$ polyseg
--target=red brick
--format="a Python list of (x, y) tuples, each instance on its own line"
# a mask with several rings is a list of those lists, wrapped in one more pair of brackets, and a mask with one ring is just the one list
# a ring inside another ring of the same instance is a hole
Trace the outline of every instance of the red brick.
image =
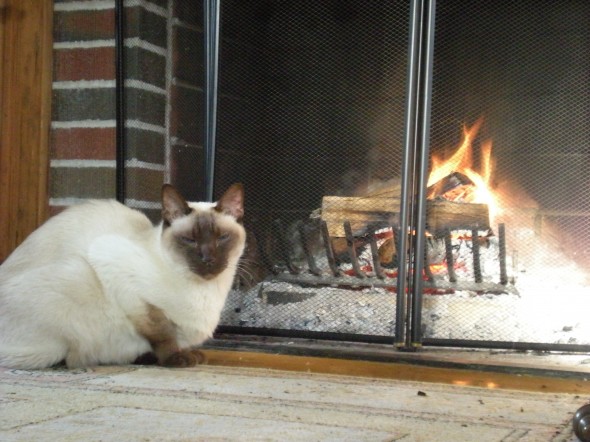
[(62, 49), (54, 51), (54, 81), (99, 80), (110, 80), (115, 79), (115, 47), (96, 47), (98, 48), (76, 49)]
[(85, 41), (101, 39), (113, 39), (115, 30), (114, 9), (107, 10), (87, 11), (56, 11), (54, 18), (54, 42), (81, 41)]
[(81, 159), (114, 160), (116, 157), (116, 143), (115, 128), (75, 128), (71, 129), (53, 129), (51, 132), (51, 159)]
[(50, 167), (49, 188), (49, 193), (52, 198), (114, 198), (116, 191), (116, 171), (114, 167), (91, 167), (85, 168), (63, 167)]

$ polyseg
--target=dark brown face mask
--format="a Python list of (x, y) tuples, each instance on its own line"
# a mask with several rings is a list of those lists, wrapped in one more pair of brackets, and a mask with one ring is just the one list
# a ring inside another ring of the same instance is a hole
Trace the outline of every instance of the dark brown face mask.
[(181, 253), (187, 262), (189, 267), (193, 272), (206, 279), (210, 279), (218, 275), (227, 267), (229, 254), (237, 245), (238, 237), (235, 233), (227, 229), (222, 228), (217, 221), (215, 212), (208, 213), (196, 214), (194, 219), (194, 223), (191, 231), (175, 237)]

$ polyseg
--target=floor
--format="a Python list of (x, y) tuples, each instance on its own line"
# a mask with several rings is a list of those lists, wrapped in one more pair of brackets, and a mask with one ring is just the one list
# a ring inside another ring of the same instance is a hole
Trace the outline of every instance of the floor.
[(168, 369), (142, 366), (100, 367), (81, 370), (58, 369), (35, 371), (0, 369), (0, 441), (59, 440), (133, 441), (188, 440), (304, 440), (463, 441), (575, 441), (571, 423), (573, 412), (590, 400), (590, 356), (490, 351), (459, 351), (452, 349), (433, 349), (410, 354), (399, 354), (386, 347), (351, 344), (346, 346), (349, 353), (358, 356), (343, 358), (342, 345), (292, 340), (217, 340), (206, 345), (207, 365), (186, 369)]

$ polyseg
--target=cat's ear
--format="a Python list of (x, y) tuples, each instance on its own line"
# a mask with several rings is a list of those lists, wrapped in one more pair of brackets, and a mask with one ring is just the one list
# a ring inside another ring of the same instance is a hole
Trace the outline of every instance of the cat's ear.
[(162, 216), (165, 223), (171, 224), (173, 220), (186, 215), (191, 212), (191, 210), (186, 201), (176, 188), (169, 184), (164, 184), (162, 188)]
[(239, 221), (241, 220), (244, 214), (244, 191), (242, 183), (236, 183), (229, 187), (217, 203), (216, 210), (231, 215)]

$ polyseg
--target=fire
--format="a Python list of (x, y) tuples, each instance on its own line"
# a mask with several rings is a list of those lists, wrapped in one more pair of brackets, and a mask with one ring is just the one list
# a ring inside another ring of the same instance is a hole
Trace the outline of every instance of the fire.
[(435, 156), (431, 159), (432, 168), (427, 185), (429, 187), (444, 178), (455, 172), (461, 172), (466, 168), (471, 167), (472, 161), (472, 143), (484, 119), (480, 118), (471, 128), (463, 127), (463, 139), (461, 144), (451, 157), (446, 160)]
[(490, 214), (490, 223), (492, 223), (499, 212), (499, 206), (496, 194), (492, 189), (491, 182), (494, 169), (494, 160), (492, 156), (492, 142), (488, 140), (481, 145), (481, 162), (479, 171), (474, 170), (473, 159), (473, 142), (483, 122), (483, 118), (479, 118), (471, 127), (463, 126), (463, 137), (460, 145), (447, 160), (437, 156), (433, 156), (431, 162), (432, 168), (427, 185), (429, 187), (454, 173), (460, 173), (467, 177), (472, 183), (468, 190), (464, 189), (449, 192), (445, 197), (451, 200), (472, 203), (480, 203), (488, 205)]

